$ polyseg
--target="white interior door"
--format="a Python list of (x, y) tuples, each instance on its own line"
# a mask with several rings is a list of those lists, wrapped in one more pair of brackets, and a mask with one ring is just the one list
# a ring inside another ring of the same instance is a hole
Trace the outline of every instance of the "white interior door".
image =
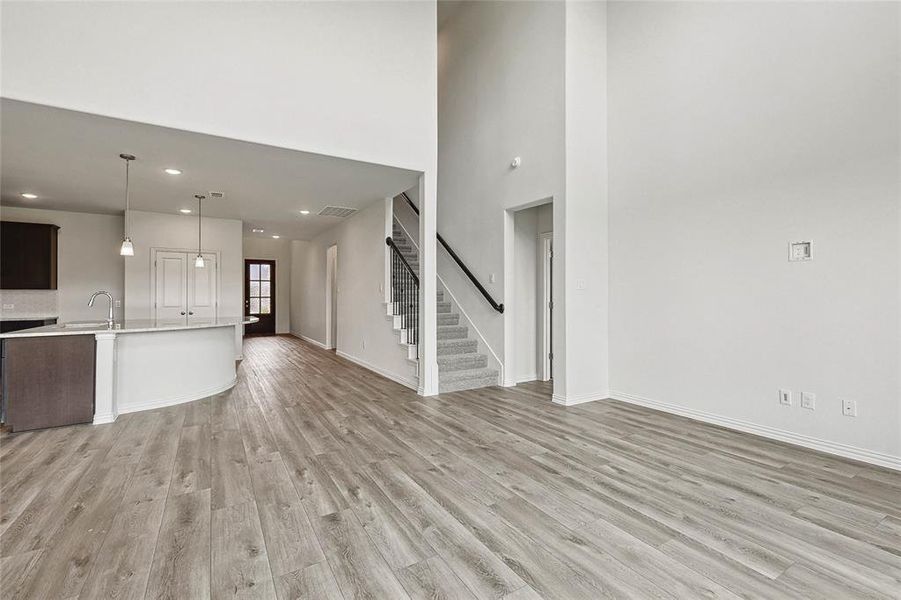
[(158, 251), (156, 255), (155, 264), (155, 318), (160, 319), (178, 319), (186, 315), (187, 309), (186, 269), (188, 257), (186, 253), (178, 252)]
[(553, 233), (542, 233), (539, 237), (539, 247), (541, 271), (541, 299), (539, 304), (541, 329), (540, 331), (541, 343), (539, 344), (540, 354), (538, 363), (540, 370), (539, 376), (541, 380), (546, 381), (552, 379), (553, 355), (553, 348), (552, 344), (553, 334), (553, 296), (552, 292), (553, 286)]
[(187, 299), (188, 315), (201, 318), (215, 318), (217, 315), (218, 285), (216, 254), (203, 253), (205, 265), (202, 269), (194, 266), (194, 260), (196, 256), (191, 256), (187, 272)]
[(327, 250), (327, 259), (326, 272), (327, 276), (326, 289), (326, 348), (336, 348), (337, 344), (337, 297), (338, 293), (337, 276), (337, 245), (332, 245)]

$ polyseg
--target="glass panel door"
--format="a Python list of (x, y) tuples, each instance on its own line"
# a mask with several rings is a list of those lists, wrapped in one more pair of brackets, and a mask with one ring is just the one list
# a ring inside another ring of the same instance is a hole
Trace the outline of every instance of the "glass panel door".
[(249, 292), (248, 297), (250, 305), (249, 314), (256, 316), (261, 315), (267, 315), (271, 314), (271, 283), (270, 278), (271, 272), (269, 264), (251, 263), (248, 284), (249, 282)]
[(252, 259), (245, 259), (245, 315), (257, 317), (259, 321), (245, 326), (245, 334), (275, 334), (276, 292), (276, 265), (274, 260)]

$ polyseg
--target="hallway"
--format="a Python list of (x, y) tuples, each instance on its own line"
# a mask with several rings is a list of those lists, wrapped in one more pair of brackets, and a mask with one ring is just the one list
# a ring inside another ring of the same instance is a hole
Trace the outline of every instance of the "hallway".
[(5, 598), (358, 598), (545, 598), (830, 597), (892, 597), (901, 580), (901, 474), (611, 401), (564, 408), (550, 403), (547, 383), (459, 392), (426, 398), (308, 343), (289, 337), (247, 338), (237, 386), (226, 393), (194, 403), (122, 416), (112, 425), (66, 427), (0, 437), (2, 579)]

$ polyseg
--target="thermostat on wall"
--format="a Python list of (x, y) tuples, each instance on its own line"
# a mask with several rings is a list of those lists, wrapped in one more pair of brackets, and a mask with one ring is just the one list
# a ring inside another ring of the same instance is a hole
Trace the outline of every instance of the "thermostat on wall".
[(798, 241), (789, 243), (789, 261), (807, 261), (812, 260), (812, 241), (808, 240), (809, 241)]

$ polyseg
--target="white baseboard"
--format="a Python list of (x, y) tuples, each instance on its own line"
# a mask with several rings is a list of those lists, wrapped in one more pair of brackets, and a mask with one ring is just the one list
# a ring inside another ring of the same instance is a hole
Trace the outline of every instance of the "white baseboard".
[(289, 333), (294, 337), (298, 338), (311, 343), (323, 349), (329, 350), (329, 348), (323, 343), (313, 338), (300, 334), (293, 332)]
[(371, 364), (364, 360), (346, 353), (342, 351), (338, 350), (337, 355), (389, 379), (414, 390), (418, 390), (418, 380), (406, 377), (381, 368)]
[(234, 378), (225, 384), (202, 390), (186, 395), (173, 397), (130, 405), (130, 406), (118, 408), (118, 414), (124, 414), (171, 406), (198, 400), (221, 393), (235, 386), (238, 378)]
[(556, 393), (552, 395), (552, 402), (565, 406), (572, 406), (593, 401), (606, 399), (610, 397), (609, 391), (604, 391), (575, 395), (561, 395)]
[(537, 381), (539, 379), (537, 374), (534, 373), (519, 377), (515, 379), (516, 384), (527, 382)]
[(788, 431), (741, 420), (687, 408), (678, 405), (662, 402), (623, 392), (611, 391), (611, 398), (628, 403), (646, 407), (739, 431), (799, 446), (810, 449), (879, 466), (901, 471), (901, 457), (891, 455)]
[(103, 415), (95, 414), (92, 423), (95, 425), (107, 424), (112, 423), (117, 419), (117, 415), (113, 413), (108, 413)]

